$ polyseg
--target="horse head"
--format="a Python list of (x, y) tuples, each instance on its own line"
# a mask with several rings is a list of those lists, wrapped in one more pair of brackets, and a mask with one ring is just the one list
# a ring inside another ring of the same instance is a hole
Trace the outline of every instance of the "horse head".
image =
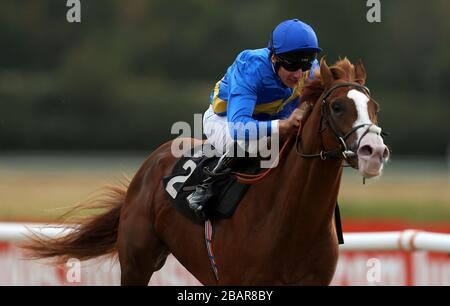
[(316, 73), (316, 78), (306, 85), (303, 96), (304, 101), (313, 102), (316, 115), (320, 117), (320, 132), (322, 136), (322, 147), (325, 149), (318, 154), (308, 155), (313, 156), (317, 155), (323, 159), (334, 157), (341, 157), (352, 167), (358, 169), (361, 175), (366, 178), (372, 178), (380, 175), (384, 165), (389, 157), (390, 153), (382, 138), (382, 130), (377, 124), (377, 113), (379, 109), (379, 105), (370, 95), (368, 88), (364, 86), (366, 78), (365, 69), (361, 61), (354, 65), (347, 59), (340, 60), (330, 68), (322, 57), (320, 68), (320, 74)]

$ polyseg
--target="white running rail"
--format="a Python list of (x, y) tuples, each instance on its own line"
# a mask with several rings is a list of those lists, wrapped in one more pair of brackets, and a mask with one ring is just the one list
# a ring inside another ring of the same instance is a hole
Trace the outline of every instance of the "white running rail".
[(387, 250), (418, 251), (450, 252), (450, 234), (436, 233), (410, 229), (409, 230), (389, 232), (348, 233), (344, 235), (345, 244), (340, 247), (341, 250), (346, 251), (374, 251)]
[(0, 242), (17, 242), (24, 241), (32, 232), (39, 233), (48, 237), (56, 237), (62, 234), (67, 234), (72, 229), (62, 227), (57, 225), (38, 223), (25, 223), (27, 224), (19, 223), (8, 223), (0, 223)]
[[(410, 229), (410, 230), (386, 232), (374, 232), (348, 233), (344, 234), (345, 244), (340, 246), (340, 250), (345, 251), (378, 251), (387, 250), (420, 251), (450, 252), (450, 234), (435, 233)], [(23, 241), (30, 233), (29, 229), (49, 237), (54, 237), (67, 233), (72, 229), (55, 226), (57, 225), (30, 223), (26, 224), (16, 223), (0, 223), (0, 241), (5, 241), (14, 242)]]

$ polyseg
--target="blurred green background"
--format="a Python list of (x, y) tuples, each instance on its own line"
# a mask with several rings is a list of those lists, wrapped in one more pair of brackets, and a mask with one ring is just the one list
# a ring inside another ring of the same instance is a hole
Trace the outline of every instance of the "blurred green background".
[[(120, 1), (81, 1), (81, 23), (67, 23), (66, 18), (66, 1), (43, 0), (39, 1), (3, 0), (0, 4), (0, 165), (0, 219), (24, 218), (38, 208), (64, 206), (79, 200), (103, 182), (126, 171), (131, 177), (146, 154), (161, 143), (176, 136), (170, 134), (171, 125), (178, 120), (193, 122), (193, 113), (203, 113), (208, 106), (210, 91), (241, 50), (265, 47), (275, 26), (284, 19), (298, 18), (312, 25), (330, 63), (345, 55), (353, 61), (363, 59), (368, 75), (367, 84), (376, 100), (381, 104), (380, 125), (392, 135), (386, 140), (393, 152), (391, 166), (395, 171), (386, 170), (385, 177), (363, 190), (353, 174), (345, 175), (342, 192), (344, 211), (353, 216), (395, 216), (417, 218), (446, 219), (450, 217), (449, 153), (450, 133), (450, 2), (446, 0), (419, 1), (381, 0), (381, 23), (368, 23), (366, 0), (316, 1), (233, 1), (186, 0), (182, 1), (142, 0)], [(110, 163), (97, 167), (99, 159)], [(421, 207), (417, 213), (408, 206)], [(361, 202), (371, 202), (362, 209)]]

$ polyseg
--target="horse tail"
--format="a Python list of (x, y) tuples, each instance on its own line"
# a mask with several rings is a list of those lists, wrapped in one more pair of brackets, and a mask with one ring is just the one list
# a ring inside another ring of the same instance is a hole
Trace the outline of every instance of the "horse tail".
[(65, 223), (73, 213), (92, 209), (97, 210), (101, 209), (102, 212), (89, 217), (85, 217), (72, 225), (64, 225), (64, 228), (69, 228), (69, 233), (53, 238), (47, 237), (40, 233), (34, 232), (28, 237), (29, 241), (21, 247), (25, 249), (25, 257), (29, 259), (56, 258), (57, 263), (61, 264), (67, 262), (68, 259), (73, 258), (80, 260), (86, 260), (103, 255), (113, 255), (117, 254), (117, 241), (120, 212), (126, 197), (128, 186), (128, 182), (117, 186), (108, 186), (106, 192), (101, 197), (93, 199), (79, 205), (72, 209), (62, 217)]

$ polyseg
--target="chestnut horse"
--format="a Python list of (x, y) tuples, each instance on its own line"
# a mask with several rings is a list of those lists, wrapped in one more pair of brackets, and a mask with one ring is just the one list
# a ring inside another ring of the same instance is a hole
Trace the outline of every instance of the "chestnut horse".
[(214, 221), (215, 230), (213, 240), (219, 278), (217, 280), (211, 267), (204, 239), (204, 229), (185, 218), (173, 207), (163, 187), (162, 178), (170, 173), (177, 159), (171, 153), (171, 142), (163, 144), (148, 157), (127, 187), (112, 187), (109, 199), (98, 206), (109, 208), (104, 212), (84, 220), (73, 232), (57, 239), (36, 238), (27, 248), (35, 258), (56, 257), (62, 262), (71, 257), (83, 260), (107, 254), (118, 254), (121, 270), (121, 284), (126, 285), (147, 285), (153, 273), (161, 268), (170, 252), (204, 285), (238, 285), (329, 284), (334, 274), (338, 256), (338, 244), (334, 221), (334, 212), (339, 190), (344, 162), (357, 169), (364, 178), (379, 176), (390, 152), (383, 142), (380, 129), (377, 125), (378, 104), (372, 99), (364, 86), (366, 75), (362, 62), (354, 65), (346, 59), (341, 60), (331, 67), (322, 59), (319, 73), (303, 89), (302, 102), (312, 104), (310, 114), (303, 119), (301, 132), (288, 138), (285, 152), (280, 158), (278, 166), (268, 175), (251, 186), (245, 195), (232, 218)]

